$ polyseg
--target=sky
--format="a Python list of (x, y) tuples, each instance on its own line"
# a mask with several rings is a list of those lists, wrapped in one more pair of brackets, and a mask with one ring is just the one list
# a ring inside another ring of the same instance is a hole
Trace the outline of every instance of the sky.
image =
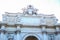
[(28, 6), (28, 5), (32, 5), (39, 10), (38, 13), (47, 14), (54, 14), (57, 18), (59, 21), (58, 21), (60, 24), (60, 0), (0, 0), (0, 21), (2, 21), (2, 14), (5, 14), (5, 12), (15, 13), (22, 12), (22, 8), (24, 8)]

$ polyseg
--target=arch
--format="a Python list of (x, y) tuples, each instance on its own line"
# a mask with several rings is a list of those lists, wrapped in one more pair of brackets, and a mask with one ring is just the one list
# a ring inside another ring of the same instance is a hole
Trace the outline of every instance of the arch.
[(38, 38), (34, 36), (28, 36), (28, 37), (24, 39), (26, 40), (38, 40)]
[(38, 39), (38, 40), (42, 40), (41, 39), (37, 34), (28, 34), (24, 36), (23, 40), (24, 40), (28, 37), (32, 36)]

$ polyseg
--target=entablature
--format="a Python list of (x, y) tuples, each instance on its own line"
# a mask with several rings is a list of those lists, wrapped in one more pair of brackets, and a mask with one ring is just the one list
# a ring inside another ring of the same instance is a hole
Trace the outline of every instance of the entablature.
[(22, 28), (26, 28), (24, 27), (29, 28), (42, 28), (43, 27), (48, 28), (52, 28), (56, 29), (54, 28), (59, 27), (60, 29), (60, 25), (29, 25), (17, 24), (10, 24), (4, 23), (0, 23), (0, 28), (1, 26), (10, 27), (15, 27), (20, 26)]

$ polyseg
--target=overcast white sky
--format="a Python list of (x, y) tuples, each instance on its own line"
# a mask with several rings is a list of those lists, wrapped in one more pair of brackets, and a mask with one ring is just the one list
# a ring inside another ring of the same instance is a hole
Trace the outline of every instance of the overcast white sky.
[(4, 12), (9, 12), (13, 13), (22, 12), (22, 10), (21, 9), (25, 7), (27, 7), (27, 5), (31, 5), (30, 4), (34, 6), (36, 8), (40, 10), (38, 11), (39, 13), (48, 14), (55, 14), (55, 15), (58, 19), (60, 23), (60, 0), (0, 0), (0, 21), (2, 21), (2, 14), (4, 14)]

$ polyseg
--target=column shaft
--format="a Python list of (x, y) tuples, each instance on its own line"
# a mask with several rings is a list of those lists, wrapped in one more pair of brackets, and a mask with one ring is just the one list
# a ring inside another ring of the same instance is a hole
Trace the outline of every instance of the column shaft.
[(4, 32), (5, 32), (5, 27), (6, 26), (2, 25), (1, 30), (1, 40), (5, 40), (6, 39), (5, 35), (6, 36)]
[(16, 34), (17, 40), (20, 40), (20, 26), (17, 26)]
[(48, 40), (48, 37), (46, 33), (43, 33), (44, 40)]
[(21, 34), (17, 33), (17, 40), (20, 40), (20, 35)]
[(43, 40), (48, 40), (48, 38), (45, 26), (42, 26), (42, 30), (43, 36)]

